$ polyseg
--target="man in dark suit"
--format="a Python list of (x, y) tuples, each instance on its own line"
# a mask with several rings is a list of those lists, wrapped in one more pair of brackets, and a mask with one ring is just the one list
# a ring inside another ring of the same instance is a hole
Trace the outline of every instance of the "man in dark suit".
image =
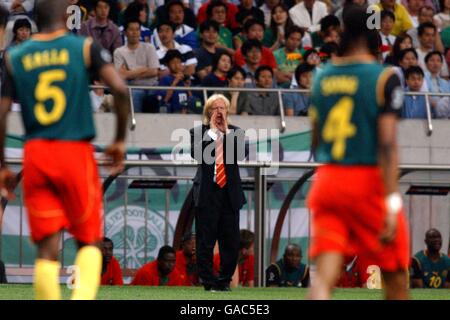
[[(245, 160), (245, 132), (241, 129), (228, 123), (229, 100), (222, 95), (216, 93), (208, 99), (205, 105), (203, 115), (203, 125), (191, 129), (191, 155), (198, 163), (198, 169), (194, 179), (193, 194), (196, 211), (197, 261), (199, 269), (199, 276), (206, 290), (230, 291), (229, 284), (236, 267), (239, 251), (239, 211), (246, 202), (245, 196), (243, 191), (237, 161)], [(216, 241), (218, 241), (221, 262), (220, 273), (217, 278), (213, 276), (213, 251)]]

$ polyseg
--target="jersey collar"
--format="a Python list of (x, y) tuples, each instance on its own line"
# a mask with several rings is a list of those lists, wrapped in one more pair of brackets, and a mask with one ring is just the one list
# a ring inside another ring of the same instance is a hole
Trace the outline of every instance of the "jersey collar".
[(58, 29), (54, 31), (49, 33), (38, 33), (34, 35), (31, 37), (33, 40), (42, 41), (50, 41), (63, 36), (67, 33), (67, 30), (65, 29)]

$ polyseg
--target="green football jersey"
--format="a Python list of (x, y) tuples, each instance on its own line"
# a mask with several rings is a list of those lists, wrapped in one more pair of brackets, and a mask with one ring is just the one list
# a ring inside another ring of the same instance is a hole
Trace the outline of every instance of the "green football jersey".
[(436, 262), (432, 262), (427, 256), (425, 251), (419, 251), (414, 257), (418, 263), (424, 284), (424, 288), (444, 288), (445, 282), (449, 279), (450, 265), (450, 258), (442, 253), (440, 259)]
[(63, 33), (50, 37), (34, 37), (21, 45), (12, 48), (8, 53), (9, 71), (12, 77), (15, 89), (15, 93), (21, 105), (21, 111), (27, 139), (89, 140), (95, 137), (95, 132), (89, 90), (89, 78), (88, 67), (90, 63), (90, 53), (91, 39), (77, 36), (67, 33)]
[(316, 161), (324, 163), (334, 163), (348, 165), (377, 165), (377, 120), (384, 107), (385, 102), (384, 89), (387, 81), (394, 73), (393, 69), (384, 67), (376, 62), (355, 62), (344, 64), (337, 64), (329, 63), (314, 75), (312, 90), (310, 114), (312, 120), (316, 122), (319, 133), (319, 139), (315, 154)]

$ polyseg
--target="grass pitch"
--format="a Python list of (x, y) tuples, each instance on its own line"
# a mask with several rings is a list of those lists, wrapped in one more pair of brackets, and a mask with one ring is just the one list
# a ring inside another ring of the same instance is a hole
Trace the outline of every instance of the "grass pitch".
[[(150, 287), (128, 286), (119, 287), (107, 286), (102, 286), (98, 293), (97, 299), (102, 300), (304, 300), (307, 293), (307, 289), (290, 288), (237, 288), (230, 292), (207, 292), (201, 287)], [(380, 300), (384, 298), (381, 290), (358, 289), (336, 289), (333, 296), (334, 300)], [(0, 285), (0, 300), (29, 300), (33, 299), (33, 290), (32, 285), (12, 284)], [(411, 295), (414, 300), (450, 300), (450, 289), (415, 289), (411, 291)], [(62, 286), (63, 299), (69, 299), (71, 292), (66, 286)]]

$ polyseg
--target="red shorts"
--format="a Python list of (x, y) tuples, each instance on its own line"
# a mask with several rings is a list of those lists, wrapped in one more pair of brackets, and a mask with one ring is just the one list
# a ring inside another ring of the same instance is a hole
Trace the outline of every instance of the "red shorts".
[(102, 190), (96, 164), (93, 155), (93, 148), (88, 142), (77, 141), (31, 140), (25, 144), (24, 151), (23, 180), (24, 198), (27, 209), (31, 235), (34, 242), (38, 242), (62, 229), (66, 229), (79, 241), (85, 243), (91, 243), (101, 240), (103, 236), (103, 223)]
[(389, 272), (400, 270), (407, 270), (409, 262), (409, 234), (404, 214), (403, 212), (399, 213), (396, 237), (391, 243), (383, 245), (379, 240), (379, 236), (383, 228), (386, 211), (384, 199), (384, 187), (381, 172), (378, 167), (366, 166), (349, 166), (325, 165), (317, 169), (316, 177), (308, 197), (307, 203), (312, 212), (312, 241), (310, 251), (310, 255), (312, 259), (323, 253), (330, 252), (338, 252), (344, 255), (352, 255), (356, 254), (362, 259), (379, 266), (381, 270)]

